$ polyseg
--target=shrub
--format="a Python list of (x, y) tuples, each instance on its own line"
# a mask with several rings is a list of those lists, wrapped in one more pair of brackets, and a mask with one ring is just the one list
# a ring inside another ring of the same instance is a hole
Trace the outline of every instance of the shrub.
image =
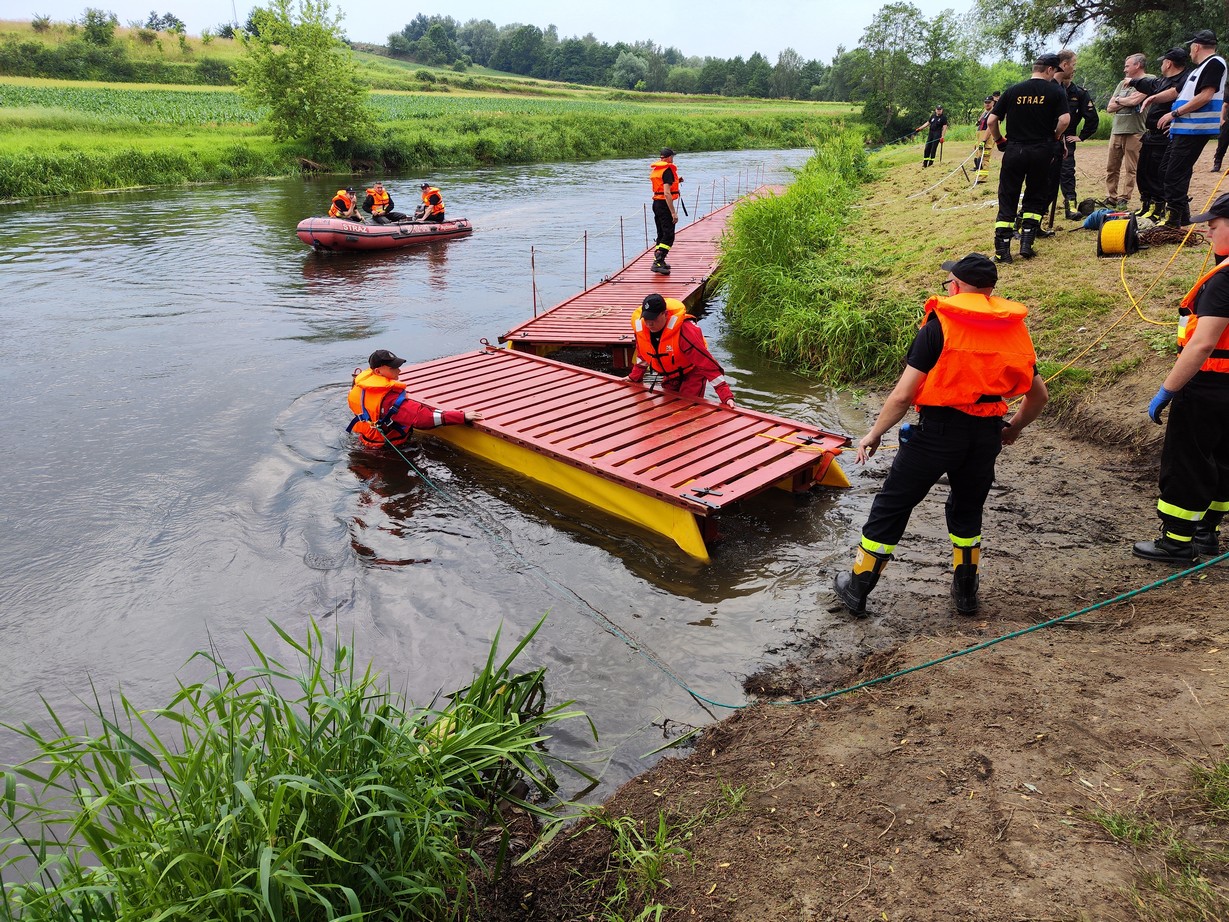
[(87, 8), (84, 12), (81, 25), (85, 41), (90, 44), (98, 46), (111, 45), (119, 19), (113, 13), (95, 8)]
[(31, 25), (34, 32), (39, 33), (44, 33), (50, 30), (52, 23), (51, 19), (48, 15), (37, 14), (32, 18)]

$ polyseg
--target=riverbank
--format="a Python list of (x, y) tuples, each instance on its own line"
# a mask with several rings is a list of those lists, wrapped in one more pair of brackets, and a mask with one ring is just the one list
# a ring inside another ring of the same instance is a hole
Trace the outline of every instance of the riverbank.
[(657, 96), (650, 100), (614, 98), (614, 93), (571, 92), (560, 98), (510, 94), (372, 93), (371, 104), (378, 114), (378, 131), (343, 153), (323, 160), (294, 144), (276, 142), (261, 121), (262, 113), (247, 106), (234, 89), (0, 78), (0, 200), (119, 188), (292, 175), (304, 172), (418, 174), (434, 169), (649, 156), (666, 143), (683, 152), (810, 147), (852, 110), (844, 105), (785, 101)]
[[(1059, 217), (1056, 237), (1039, 242), (1040, 258), (1002, 268), (999, 292), (1031, 304), (1030, 324), (1042, 355), (1074, 369), (1053, 382), (1056, 404), (1001, 457), (987, 512), (981, 611), (974, 619), (952, 615), (941, 487), (917, 509), (898, 555), (871, 600), (869, 616), (818, 636), (819, 615), (841, 610), (827, 585), (849, 556), (845, 548), (817, 549), (814, 604), (797, 610), (796, 642), (789, 655), (745, 683), (759, 703), (707, 729), (687, 757), (667, 759), (623, 787), (603, 808), (641, 831), (640, 863), (606, 825), (556, 842), (489, 895), (485, 920), (607, 918), (616, 899), (624, 919), (654, 905), (670, 920), (824, 920), (1215, 919), (1229, 914), (1229, 780), (1225, 714), (1229, 712), (1229, 588), (1221, 564), (1158, 585), (1175, 572), (1131, 557), (1130, 542), (1153, 534), (1159, 432), (1143, 411), (1173, 359), (1173, 303), (1200, 269), (1206, 250), (1159, 247), (1125, 260), (1097, 260), (1095, 235)], [(938, 285), (941, 261), (971, 250), (990, 251), (997, 162), (989, 185), (972, 189), (943, 170), (923, 171), (913, 149), (891, 152), (848, 233), (885, 253), (882, 289), (918, 305)], [(1144, 593), (873, 688), (820, 702), (783, 705), (933, 660), (1146, 587)], [(1078, 176), (1082, 196), (1100, 194), (1106, 147), (1081, 148)], [(850, 474), (866, 510), (891, 461), (886, 454)], [(1210, 151), (1198, 165), (1192, 190), (1199, 205), (1220, 178), (1208, 172)], [(847, 523), (850, 547), (861, 518)], [(652, 876), (643, 856), (659, 856)]]

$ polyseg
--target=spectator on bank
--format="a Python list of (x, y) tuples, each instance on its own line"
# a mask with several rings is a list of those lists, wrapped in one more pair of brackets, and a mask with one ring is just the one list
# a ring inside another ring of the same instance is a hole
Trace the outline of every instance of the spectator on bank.
[(1123, 102), (1138, 96), (1130, 81), (1152, 76), (1145, 71), (1147, 58), (1141, 53), (1128, 55), (1124, 63), (1124, 76), (1111, 95), (1106, 110), (1113, 116), (1106, 174), (1106, 204), (1110, 207), (1123, 207), (1129, 204), (1135, 186), (1137, 167), (1145, 125), (1145, 118), (1140, 104)]

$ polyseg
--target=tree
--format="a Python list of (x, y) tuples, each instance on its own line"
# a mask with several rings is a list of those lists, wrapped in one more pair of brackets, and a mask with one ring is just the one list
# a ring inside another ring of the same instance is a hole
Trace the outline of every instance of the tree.
[(187, 30), (185, 24), (180, 18), (169, 12), (159, 15), (156, 11), (152, 11), (144, 24), (145, 28), (157, 31), (165, 31), (183, 33)]
[(531, 76), (537, 69), (545, 64), (542, 54), (543, 34), (537, 27), (529, 25), (520, 25), (501, 35), (489, 62), (488, 66), (494, 69)]
[(648, 64), (644, 59), (629, 51), (624, 51), (618, 56), (611, 73), (610, 86), (626, 89), (633, 89), (637, 83), (645, 80), (648, 72)]
[(699, 69), (680, 66), (670, 67), (666, 82), (666, 89), (670, 92), (690, 95), (696, 93), (699, 82)]
[(761, 53), (755, 52), (748, 60), (746, 66), (745, 94), (751, 96), (759, 98), (767, 98), (772, 95), (773, 81), (773, 74), (772, 67)]
[(471, 19), (457, 30), (457, 40), (463, 52), (469, 55), (479, 65), (486, 66), (499, 40), (499, 32), (494, 22), (488, 19), (481, 20)]
[(800, 54), (790, 46), (779, 52), (777, 64), (773, 69), (773, 94), (779, 98), (797, 98), (803, 62)]
[(236, 78), (246, 99), (254, 105), (268, 106), (275, 139), (297, 138), (306, 142), (315, 153), (340, 152), (347, 141), (374, 128), (374, 117), (366, 103), (367, 87), (360, 82), (350, 50), (344, 45), (340, 28), (341, 14), (334, 14), (327, 0), (276, 0), (268, 11), (272, 16), (256, 35), (244, 35), (244, 54), (235, 67)]
[(83, 37), (86, 43), (100, 47), (108, 46), (112, 43), (118, 22), (118, 18), (114, 13), (95, 8), (86, 8), (80, 23), (83, 31)]

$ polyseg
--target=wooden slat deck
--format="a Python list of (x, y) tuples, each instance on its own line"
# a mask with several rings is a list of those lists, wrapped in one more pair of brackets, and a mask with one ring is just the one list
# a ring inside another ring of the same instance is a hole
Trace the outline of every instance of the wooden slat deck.
[(445, 427), (428, 433), (516, 470), (634, 522), (672, 537), (686, 551), (707, 560), (701, 522), (733, 504), (775, 485), (802, 491), (820, 482), (848, 483), (833, 460), (849, 439), (809, 425), (753, 411), (655, 391), (606, 374), (522, 352), (489, 348), (403, 368), (400, 376), (415, 397), (437, 407), (480, 411), (485, 418), (471, 427)]
[[(515, 350), (545, 355), (562, 348), (610, 349), (616, 352), (615, 367), (628, 367), (635, 342), (630, 327), (631, 314), (652, 291), (682, 301), (690, 307), (702, 300), (709, 279), (718, 266), (717, 246), (736, 203), (726, 205), (678, 230), (668, 258), (672, 271), (668, 277), (651, 272), (654, 248), (650, 247), (609, 278), (513, 328), (498, 338)], [(776, 191), (778, 187), (763, 187), (751, 195)]]

